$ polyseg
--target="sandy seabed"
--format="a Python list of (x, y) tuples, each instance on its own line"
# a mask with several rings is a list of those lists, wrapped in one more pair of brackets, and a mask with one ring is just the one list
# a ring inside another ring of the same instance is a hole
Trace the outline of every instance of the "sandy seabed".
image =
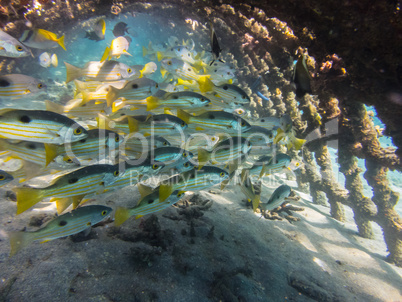
[[(111, 219), (93, 228), (88, 236), (79, 234), (41, 244), (36, 242), (9, 259), (9, 247), (8, 232), (23, 229), (26, 225), (30, 231), (37, 228), (28, 225), (37, 224), (51, 218), (55, 211), (53, 205), (45, 203), (16, 217), (16, 204), (7, 197), (4, 188), (0, 192), (0, 301), (250, 301), (402, 301), (402, 270), (384, 261), (387, 253), (380, 228), (375, 225), (376, 239), (370, 240), (359, 237), (353, 222), (353, 212), (347, 208), (348, 223), (340, 223), (329, 216), (329, 208), (312, 204), (308, 195), (295, 191), (303, 198), (294, 205), (303, 207), (304, 211), (293, 213), (301, 220), (291, 223), (287, 220), (267, 220), (246, 207), (243, 195), (238, 186), (229, 185), (224, 191), (213, 189), (216, 194), (204, 191), (191, 197), (188, 202), (182, 202), (161, 212), (138, 219), (131, 218), (120, 227), (114, 227)], [(95, 203), (111, 206), (135, 204), (139, 194), (136, 188), (129, 187), (116, 193), (100, 196)], [(269, 196), (276, 187), (263, 186), (263, 196)]]

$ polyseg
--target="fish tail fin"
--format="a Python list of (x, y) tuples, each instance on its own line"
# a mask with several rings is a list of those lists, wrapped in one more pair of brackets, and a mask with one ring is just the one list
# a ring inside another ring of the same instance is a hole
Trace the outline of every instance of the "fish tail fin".
[(51, 63), (53, 67), (57, 67), (58, 65), (58, 58), (56, 54), (53, 54), (51, 57)]
[(49, 201), (57, 203), (56, 204), (57, 212), (59, 215), (65, 211), (72, 203), (72, 199), (69, 197), (65, 198), (53, 198)]
[(117, 98), (118, 91), (115, 87), (111, 86), (108, 88), (110, 88), (108, 93), (106, 95), (107, 106), (110, 107)]
[(100, 129), (110, 130), (109, 124), (110, 120), (105, 116), (100, 114), (98, 114), (98, 117), (96, 119), (97, 123), (97, 127)]
[(295, 138), (294, 137), (293, 144), (296, 150), (300, 150), (303, 145), (306, 141), (307, 140)]
[(130, 213), (128, 208), (122, 207), (118, 207), (116, 210), (114, 218), (114, 222), (115, 226), (119, 226), (123, 223), (130, 217)]
[(92, 100), (92, 94), (84, 90), (82, 92), (81, 90), (82, 100), (82, 104), (85, 104)]
[(46, 166), (48, 166), (58, 155), (58, 149), (59, 149), (57, 145), (45, 143), (44, 145), (45, 149), (46, 157)]
[(284, 131), (280, 128), (277, 129), (277, 134), (275, 138), (273, 139), (273, 143), (276, 144), (285, 137), (285, 135)]
[(111, 51), (110, 47), (106, 47), (106, 48), (101, 58), (100, 62), (104, 62), (105, 60), (110, 59), (110, 49)]
[(15, 188), (14, 191), (16, 193), (17, 199), (17, 214), (20, 214), (25, 211), (32, 207), (43, 199), (44, 197), (41, 190), (40, 189), (36, 189), (29, 187), (18, 187), (20, 188)]
[(150, 111), (158, 107), (159, 107), (159, 99), (156, 97), (151, 96), (146, 99), (147, 103), (147, 111)]
[(211, 156), (210, 152), (200, 147), (198, 149), (198, 163), (199, 161), (198, 170), (199, 170), (210, 160), (210, 156)]
[(173, 190), (173, 186), (170, 184), (161, 184), (159, 188), (159, 198), (160, 202), (162, 202), (164, 201), (172, 194)]
[(70, 82), (71, 81), (80, 77), (81, 77), (81, 68), (74, 66), (66, 62), (64, 62), (64, 63), (66, 67), (66, 83)]
[(260, 195), (255, 195), (251, 201), (252, 201), (253, 210), (255, 213), (260, 203)]
[(162, 77), (163, 78), (164, 78), (167, 72), (167, 70), (161, 67), (160, 70)]
[(199, 88), (202, 94), (203, 93), (210, 91), (214, 88), (214, 84), (213, 83), (210, 79), (209, 76), (200, 76), (198, 80)]
[(157, 59), (159, 62), (163, 59), (163, 55), (162, 52), (158, 51), (157, 54)]
[(129, 128), (130, 133), (138, 132), (139, 130), (139, 123), (135, 118), (129, 117), (127, 118), (128, 122)]
[(189, 124), (192, 116), (190, 113), (188, 113), (181, 109), (178, 109), (177, 112), (177, 117), (184, 121), (185, 123)]
[(263, 177), (265, 174), (266, 169), (266, 165), (264, 164), (262, 168), (260, 173), (259, 178)]
[(123, 102), (114, 102), (112, 105), (112, 113), (114, 113), (118, 111), (126, 105), (125, 102), (121, 101)]
[(143, 55), (144, 57), (148, 54), (148, 50), (147, 49), (144, 45), (142, 48)]
[(66, 48), (64, 42), (65, 40), (65, 36), (64, 35), (62, 36), (55, 41), (66, 51)]
[(185, 85), (186, 84), (183, 79), (179, 78), (177, 80), (177, 85)]
[(10, 232), (9, 235), (10, 245), (11, 249), (10, 253), (10, 257), (14, 255), (20, 250), (26, 247), (35, 240), (34, 237), (33, 233), (27, 232)]
[(51, 111), (56, 113), (63, 114), (64, 112), (64, 106), (60, 104), (55, 103), (49, 100), (46, 100), (45, 102), (47, 111)]

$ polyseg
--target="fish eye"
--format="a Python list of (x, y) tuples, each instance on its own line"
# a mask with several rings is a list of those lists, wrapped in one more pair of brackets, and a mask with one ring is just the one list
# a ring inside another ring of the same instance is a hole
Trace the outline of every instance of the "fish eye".
[(114, 171), (113, 175), (117, 177), (119, 175), (119, 171), (115, 170), (117, 171)]
[(172, 65), (172, 61), (168, 61), (167, 64), (168, 65)]
[(133, 84), (132, 87), (133, 89), (137, 89), (138, 88), (138, 84)]
[(37, 88), (42, 89), (43, 88), (43, 84), (41, 83), (40, 82), (37, 86)]
[(185, 125), (186, 125), (184, 121), (181, 123), (182, 128), (183, 127), (185, 127)]
[(246, 126), (246, 125), (245, 121), (241, 121), (241, 126)]
[(200, 99), (202, 103), (203, 102), (206, 100), (203, 98)]
[(165, 146), (167, 146), (168, 145), (166, 141), (164, 141), (163, 144)]
[(157, 82), (155, 85), (155, 88), (158, 88), (159, 87)]
[(155, 200), (152, 199), (148, 200), (148, 204), (152, 204), (154, 201)]
[(128, 73), (132, 73), (132, 69), (130, 68), (128, 68), (127, 71)]
[(0, 181), (5, 179), (5, 176), (4, 175), (0, 175)]
[(189, 167), (189, 163), (187, 162), (183, 165), (185, 168)]
[(180, 197), (184, 194), (181, 192), (177, 194), (177, 197)]
[(185, 152), (183, 152), (182, 156), (185, 158), (189, 155)]
[(188, 71), (191, 72), (191, 68), (188, 68)]
[(247, 144), (249, 146), (251, 146), (251, 142), (249, 140)]
[(73, 160), (71, 158), (67, 158), (65, 161), (68, 163), (73, 163)]
[(120, 141), (120, 137), (118, 136), (115, 137), (115, 142), (119, 142)]
[(75, 129), (74, 129), (73, 133), (75, 134), (73, 135), (78, 135), (82, 134), (83, 130), (82, 132), (82, 128), (77, 128)]
[(222, 87), (224, 90), (228, 90), (228, 86), (226, 85)]
[(220, 177), (224, 177), (226, 174), (223, 172), (221, 172), (220, 175)]
[(242, 96), (243, 99), (246, 99), (246, 96)]
[(155, 164), (153, 166), (152, 164), (152, 169), (155, 170), (160, 167), (158, 166), (160, 165)]
[(297, 161), (296, 166), (296, 167), (300, 165)]
[(269, 138), (272, 139), (273, 137), (272, 133), (271, 135), (270, 133)]
[(23, 48), (19, 45), (17, 45), (16, 48), (17, 51), (19, 52), (23, 51)]
[(104, 216), (107, 214), (107, 211), (105, 210), (101, 212), (101, 215)]
[(217, 138), (213, 137), (212, 136), (211, 141), (215, 141), (216, 139)]

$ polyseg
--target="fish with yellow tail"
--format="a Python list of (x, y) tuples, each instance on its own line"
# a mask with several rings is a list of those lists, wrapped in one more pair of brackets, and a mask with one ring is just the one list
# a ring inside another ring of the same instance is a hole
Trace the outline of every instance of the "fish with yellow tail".
[(81, 168), (74, 171), (54, 178), (48, 187), (41, 188), (31, 187), (20, 187), (13, 189), (17, 197), (17, 214), (20, 214), (46, 198), (51, 197), (54, 199), (50, 201), (56, 201), (56, 205), (59, 213), (63, 212), (71, 203), (76, 207), (85, 195), (93, 193), (103, 192), (104, 187), (115, 181), (119, 174), (118, 168), (112, 165), (98, 164)]
[(214, 165), (225, 165), (250, 152), (252, 145), (250, 141), (245, 138), (235, 136), (237, 137), (231, 137), (227, 139), (221, 141), (216, 144), (211, 151), (202, 148), (198, 148), (198, 155), (199, 169), (201, 169), (206, 163), (210, 161)]
[(182, 91), (178, 92), (167, 93), (160, 97), (150, 96), (152, 97), (147, 98), (147, 110), (150, 111), (159, 107), (162, 107), (170, 109), (177, 109), (179, 108), (191, 110), (194, 108), (207, 107), (210, 102), (208, 98), (198, 93), (189, 91)]
[(218, 98), (223, 100), (224, 103), (231, 106), (236, 106), (240, 105), (242, 106), (246, 105), (250, 103), (250, 99), (246, 92), (238, 86), (231, 84), (216, 85), (208, 78), (205, 77), (199, 81), (199, 88), (202, 93), (209, 93)]
[(85, 230), (107, 218), (112, 213), (112, 208), (99, 205), (91, 205), (89, 206), (81, 207), (70, 212), (59, 216), (48, 223), (43, 227), (35, 231), (31, 232), (23, 231), (25, 232), (11, 232), (9, 235), (11, 248), (10, 257), (17, 253), (20, 250), (26, 247), (34, 241), (39, 241), (42, 243), (52, 240), (76, 234)]
[(0, 186), (2, 186), (10, 182), (14, 179), (12, 175), (3, 170), (0, 170)]
[(121, 89), (111, 86), (109, 91), (106, 96), (107, 104), (109, 108), (116, 99), (121, 98), (132, 100), (141, 100), (145, 99), (150, 96), (151, 96), (157, 92), (159, 88), (158, 83), (150, 79), (144, 77), (130, 81), (128, 81)]
[(106, 25), (105, 21), (104, 19), (100, 19), (94, 24), (93, 29), (93, 30), (89, 32), (86, 32), (86, 34), (84, 38), (88, 38), (89, 40), (93, 40), (97, 42), (105, 39)]
[(157, 69), (158, 68), (155, 62), (149, 62), (144, 65), (135, 65), (131, 66), (133, 70), (140, 74), (139, 78), (153, 74)]
[(113, 58), (120, 58), (121, 55), (125, 55), (132, 56), (128, 51), (128, 50), (130, 43), (126, 37), (120, 36), (112, 40), (110, 47), (106, 47), (106, 48), (100, 62), (104, 62), (105, 60), (109, 60)]
[(245, 169), (243, 169), (241, 173), (241, 176), (239, 184), (242, 192), (244, 193), (247, 198), (248, 202), (251, 202), (253, 209), (254, 213), (256, 211), (260, 203), (260, 200), (261, 190), (256, 188), (255, 187), (252, 182), (250, 178), (249, 171)]
[(136, 219), (143, 217), (145, 215), (161, 211), (173, 205), (179, 201), (184, 198), (186, 193), (177, 190), (173, 192), (166, 200), (160, 202), (159, 195), (159, 188), (156, 188), (149, 194), (141, 198), (135, 207), (131, 208), (119, 207), (116, 209), (114, 222), (115, 226), (119, 226), (134, 215)]
[(66, 81), (67, 83), (81, 77), (96, 81), (115, 81), (123, 79), (127, 79), (135, 75), (134, 71), (127, 65), (123, 63), (112, 60), (108, 61), (101, 62), (97, 61), (93, 61), (89, 62), (82, 68), (74, 66), (64, 61), (66, 68)]
[(162, 77), (165, 77), (166, 72), (168, 72), (174, 76), (174, 77), (183, 79), (184, 80), (194, 80), (198, 82), (203, 79), (209, 77), (209, 75), (202, 75), (193, 67), (188, 63), (178, 59), (174, 58), (169, 58), (171, 59), (165, 59), (161, 60), (161, 71)]
[(266, 203), (261, 203), (260, 206), (263, 211), (270, 211), (275, 209), (282, 205), (283, 203), (287, 202), (286, 200), (290, 195), (292, 190), (289, 186), (284, 184), (280, 186), (274, 191), (269, 199)]
[(12, 100), (19, 99), (34, 98), (41, 94), (46, 93), (46, 86), (42, 81), (27, 75), (19, 74), (10, 74), (6, 75), (0, 75), (0, 99)]
[(13, 37), (0, 29), (0, 56), (7, 57), (12, 57), (16, 58), (21, 57), (25, 57), (31, 55), (32, 55), (31, 50), (28, 48), (23, 44)]
[(60, 144), (77, 141), (83, 139), (87, 136), (87, 130), (74, 121), (60, 114), (48, 111), (38, 110), (22, 110), (4, 109), (0, 111), (0, 138), (12, 139), (47, 143)]
[(65, 115), (71, 118), (77, 118), (77, 117), (85, 119), (92, 119), (98, 117), (99, 113), (103, 114), (107, 114), (111, 113), (111, 109), (107, 107), (106, 102), (99, 102), (95, 100), (84, 103), (82, 101), (82, 97), (77, 99), (73, 99), (69, 101), (64, 105), (59, 104), (48, 100), (45, 101), (46, 109), (53, 112)]
[(297, 138), (295, 135), (295, 131), (294, 131), (291, 117), (286, 114), (280, 118), (280, 128), (277, 129), (277, 135), (273, 141), (275, 144), (280, 143), (285, 144), (289, 150), (293, 146), (296, 150), (300, 150), (303, 145), (306, 141), (307, 140)]
[(139, 116), (135, 116), (128, 119), (129, 125), (130, 133), (137, 132), (141, 133), (145, 136), (157, 135), (162, 136), (178, 134), (183, 134), (183, 130), (187, 128), (187, 124), (181, 119), (173, 115), (169, 114), (159, 114), (157, 115)]
[[(229, 173), (225, 170), (218, 167), (212, 166), (204, 166), (201, 170), (195, 168), (191, 170), (171, 177), (163, 181), (162, 182), (159, 187), (159, 197), (161, 201), (166, 200), (175, 190), (182, 191), (193, 191), (193, 192), (202, 190), (207, 189), (215, 185), (219, 184), (229, 177)], [(143, 185), (142, 184), (138, 184), (141, 193)]]
[(77, 159), (78, 162), (96, 160), (98, 160), (103, 157), (107, 157), (114, 150), (116, 150), (123, 141), (123, 137), (112, 131), (105, 129), (93, 129), (87, 131), (88, 135), (86, 138), (79, 141), (68, 144), (60, 145), (48, 144), (44, 144), (46, 156), (46, 166), (50, 164), (57, 156), (67, 157), (71, 159)]
[(260, 178), (266, 175), (271, 175), (277, 173), (283, 172), (284, 170), (288, 168), (291, 163), (291, 157), (286, 154), (282, 153), (278, 153), (273, 156), (268, 156), (260, 158), (259, 162), (255, 164), (250, 168), (251, 174), (256, 174), (260, 173), (259, 176)]
[(58, 38), (56, 34), (52, 32), (42, 29), (30, 29), (24, 31), (20, 39), (23, 44), (29, 47), (40, 49), (44, 49), (55, 48), (59, 46), (66, 50), (64, 42), (64, 35)]
[(236, 133), (248, 131), (251, 127), (249, 123), (241, 117), (234, 114), (223, 111), (209, 111), (196, 116), (194, 116), (181, 109), (177, 109), (177, 116), (188, 124), (196, 124), (197, 126), (195, 130), (200, 131), (208, 130), (217, 131), (222, 131), (229, 134), (236, 134)]

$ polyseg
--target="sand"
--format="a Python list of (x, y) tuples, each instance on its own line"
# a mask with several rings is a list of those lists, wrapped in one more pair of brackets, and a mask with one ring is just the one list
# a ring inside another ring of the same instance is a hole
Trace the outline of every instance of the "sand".
[[(213, 188), (214, 194), (204, 191), (192, 196), (189, 200), (155, 214), (146, 216), (137, 220), (132, 218), (120, 227), (114, 227), (111, 219), (93, 228), (87, 237), (81, 234), (41, 244), (34, 243), (11, 258), (8, 257), (9, 249), (8, 232), (23, 229), (26, 225), (31, 231), (37, 228), (28, 226), (30, 222), (37, 225), (54, 215), (54, 206), (44, 203), (41, 209), (37, 208), (16, 216), (16, 204), (5, 196), (6, 190), (0, 190), (0, 301), (254, 301), (402, 301), (402, 270), (384, 261), (387, 253), (380, 229), (376, 227), (376, 240), (370, 240), (359, 237), (353, 224), (353, 213), (347, 208), (348, 223), (340, 223), (329, 216), (329, 208), (312, 204), (308, 195), (301, 192), (296, 192), (303, 198), (294, 205), (303, 207), (304, 211), (292, 213), (301, 221), (273, 220), (262, 218), (247, 208), (239, 187), (230, 185), (222, 192)], [(139, 194), (136, 188), (129, 187), (116, 193), (100, 197), (95, 203), (113, 206), (134, 203)], [(267, 198), (276, 186), (263, 186), (263, 196)]]

